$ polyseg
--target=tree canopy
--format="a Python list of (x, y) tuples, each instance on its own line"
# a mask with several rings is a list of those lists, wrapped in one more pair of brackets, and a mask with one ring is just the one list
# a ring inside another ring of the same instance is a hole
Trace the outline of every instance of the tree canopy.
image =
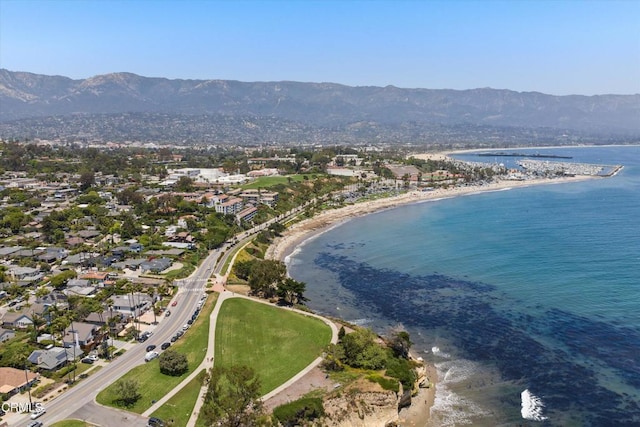
[(187, 357), (183, 354), (171, 349), (168, 349), (162, 353), (159, 358), (159, 364), (161, 373), (172, 376), (179, 376), (188, 371), (188, 364)]
[(206, 425), (214, 425), (234, 427), (255, 425), (262, 412), (262, 403), (260, 399), (260, 391), (261, 383), (255, 372), (251, 367), (245, 366), (219, 367), (214, 366), (205, 396), (202, 412)]

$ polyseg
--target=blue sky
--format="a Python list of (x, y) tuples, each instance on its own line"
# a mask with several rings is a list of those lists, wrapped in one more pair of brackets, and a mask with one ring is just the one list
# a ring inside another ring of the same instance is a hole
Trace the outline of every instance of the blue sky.
[(486, 87), (557, 94), (640, 94), (640, 0), (608, 1), (465, 1), (461, 0), (441, 1), (303, 1), (168, 1), (136, 0), (122, 1), (0, 0), (0, 67), (11, 70), (81, 78), (123, 70), (146, 76), (191, 79), (229, 79), (245, 81), (281, 81), (332, 82), (355, 86), (385, 86), (464, 89)]

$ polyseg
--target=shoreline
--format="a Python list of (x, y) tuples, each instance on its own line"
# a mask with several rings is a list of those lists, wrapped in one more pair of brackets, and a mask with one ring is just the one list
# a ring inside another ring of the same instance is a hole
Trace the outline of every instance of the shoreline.
[(435, 189), (430, 191), (422, 191), (414, 190), (396, 196), (358, 203), (322, 212), (315, 216), (294, 224), (283, 232), (281, 237), (276, 237), (265, 253), (265, 258), (286, 262), (286, 258), (292, 254), (294, 250), (309, 240), (354, 218), (406, 205), (419, 203), (430, 202), (456, 197), (500, 191), (507, 191), (513, 189), (533, 186), (559, 184), (585, 181), (604, 177), (586, 176), (578, 176), (554, 178), (538, 178), (521, 181), (511, 180), (500, 180), (485, 184), (478, 184)]
[[(440, 200), (489, 192), (506, 191), (513, 189), (533, 186), (579, 182), (599, 178), (594, 176), (574, 176), (555, 178), (540, 178), (521, 181), (501, 180), (485, 184), (479, 184), (438, 189), (427, 191), (414, 190), (397, 196), (353, 204), (341, 208), (325, 211), (313, 217), (294, 224), (283, 232), (282, 236), (275, 239), (266, 251), (265, 259), (275, 259), (286, 263), (293, 252), (316, 237), (355, 218), (389, 209), (416, 203), (433, 202)], [(428, 425), (430, 418), (430, 411), (434, 404), (438, 380), (436, 367), (432, 364), (423, 362), (426, 375), (432, 385), (428, 388), (420, 389), (418, 393), (412, 400), (412, 405), (402, 410), (399, 414), (399, 419), (403, 425), (421, 427)]]

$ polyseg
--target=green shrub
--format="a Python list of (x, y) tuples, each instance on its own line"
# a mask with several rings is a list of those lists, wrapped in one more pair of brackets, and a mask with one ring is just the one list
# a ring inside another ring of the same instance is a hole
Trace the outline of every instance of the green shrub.
[(394, 357), (388, 357), (386, 364), (386, 375), (398, 379), (402, 384), (405, 390), (411, 390), (416, 379), (416, 375), (414, 370), (408, 360)]
[(398, 394), (399, 390), (399, 383), (397, 379), (393, 378), (389, 378), (374, 374), (367, 377), (368, 380), (379, 384), (384, 390), (388, 390), (393, 391)]
[(291, 427), (303, 424), (303, 421), (311, 421), (324, 415), (324, 410), (321, 398), (303, 398), (277, 407), (274, 409), (273, 414), (277, 421), (285, 427)]

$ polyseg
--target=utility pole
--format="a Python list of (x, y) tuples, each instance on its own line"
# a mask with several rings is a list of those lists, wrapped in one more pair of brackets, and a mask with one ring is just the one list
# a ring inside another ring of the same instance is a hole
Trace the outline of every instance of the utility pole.
[(25, 373), (27, 392), (28, 390), (29, 406), (30, 410), (34, 409), (33, 408), (31, 395), (30, 388), (31, 390), (31, 386), (29, 382), (28, 371), (26, 363), (26, 360), (25, 362)]

